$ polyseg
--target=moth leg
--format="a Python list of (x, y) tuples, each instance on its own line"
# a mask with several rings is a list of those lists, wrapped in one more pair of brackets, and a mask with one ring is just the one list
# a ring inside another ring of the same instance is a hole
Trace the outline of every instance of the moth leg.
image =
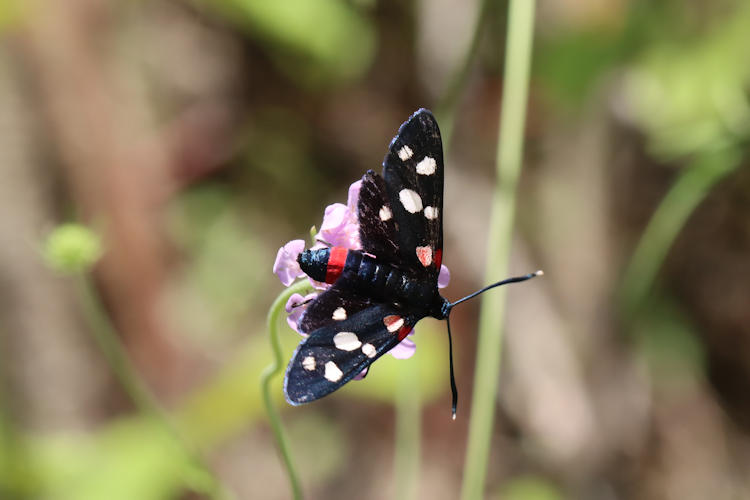
[(298, 303), (292, 304), (292, 309), (306, 305), (316, 299), (314, 298), (310, 298)]

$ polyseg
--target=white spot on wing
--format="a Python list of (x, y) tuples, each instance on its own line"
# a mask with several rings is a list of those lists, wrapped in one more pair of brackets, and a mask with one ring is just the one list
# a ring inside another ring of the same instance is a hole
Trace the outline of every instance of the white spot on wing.
[(397, 153), (399, 157), (402, 161), (405, 161), (409, 159), (413, 156), (413, 152), (411, 148), (407, 145), (404, 145)]
[(418, 174), (423, 175), (431, 175), (435, 173), (436, 169), (436, 160), (428, 156), (421, 160), (416, 166), (416, 170)]
[(306, 370), (311, 371), (315, 370), (316, 366), (316, 362), (314, 357), (310, 356), (308, 356), (303, 359), (302, 364), (303, 368)]
[(402, 327), (404, 323), (404, 319), (399, 316), (395, 315), (389, 315), (384, 318), (383, 321), (389, 332), (394, 333), (398, 331)]
[(438, 218), (439, 210), (437, 207), (428, 206), (424, 208), (424, 215), (427, 219), (432, 220), (436, 219)]
[(420, 197), (415, 191), (408, 189), (402, 189), (399, 194), (399, 198), (402, 204), (407, 211), (411, 213), (417, 213), (421, 211), (423, 206), (422, 201)]
[(339, 307), (333, 311), (332, 318), (333, 320), (340, 321), (344, 320), (348, 317), (346, 311), (343, 307)]
[(367, 343), (362, 346), (362, 351), (367, 357), (372, 358), (377, 354), (376, 348), (371, 344)]
[(419, 260), (424, 267), (428, 267), (432, 262), (432, 258), (433, 252), (431, 246), (416, 247), (416, 254)]
[(348, 351), (352, 351), (360, 348), (362, 344), (355, 333), (351, 332), (338, 332), (333, 338), (334, 343), (337, 348), (341, 350)]
[(392, 218), (392, 212), (388, 206), (384, 205), (385, 206), (382, 206), (379, 212), (379, 216), (382, 221), (386, 221)]
[(340, 380), (343, 376), (343, 372), (339, 368), (333, 361), (328, 361), (325, 365), (325, 370), (324, 377), (328, 380), (332, 382), (336, 382)]

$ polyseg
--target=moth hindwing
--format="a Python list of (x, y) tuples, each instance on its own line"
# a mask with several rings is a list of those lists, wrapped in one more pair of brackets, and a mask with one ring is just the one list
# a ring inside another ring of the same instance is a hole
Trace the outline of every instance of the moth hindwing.
[(361, 311), (343, 320), (328, 324), (314, 331), (299, 345), (287, 369), (284, 387), (287, 400), (294, 405), (305, 403), (318, 399), (334, 391), (366, 369), (374, 361), (399, 343), (403, 333), (408, 332), (421, 317), (417, 314), (406, 313), (393, 305), (377, 304)]

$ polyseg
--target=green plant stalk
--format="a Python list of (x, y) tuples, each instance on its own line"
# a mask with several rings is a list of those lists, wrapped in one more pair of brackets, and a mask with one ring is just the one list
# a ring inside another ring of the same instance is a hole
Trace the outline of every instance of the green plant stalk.
[(421, 404), (418, 363), (414, 359), (399, 363), (400, 373), (396, 396), (396, 421), (394, 471), (395, 481), (395, 491), (392, 497), (401, 500), (415, 500), (419, 497), (418, 493), (421, 445)]
[(620, 289), (620, 302), (625, 319), (630, 319), (637, 314), (646, 301), (669, 250), (691, 214), (716, 184), (739, 165), (742, 157), (740, 152), (733, 148), (703, 152), (693, 160), (692, 164), (682, 171), (653, 214), (639, 241), (626, 269)]
[[(486, 266), (487, 281), (492, 281), (507, 274), (515, 213), (515, 194), (522, 163), (524, 135), (532, 50), (535, 4), (535, 0), (510, 0), (504, 82), (496, 163), (497, 175), (492, 204)], [(474, 385), (469, 426), (469, 433), (461, 495), (462, 500), (479, 499), (483, 497), (494, 418), (496, 397), (499, 379), (506, 290), (502, 288), (495, 293), (482, 295)]]
[[(83, 275), (75, 279), (78, 294), (82, 301), (85, 316), (90, 323), (94, 338), (116, 378), (140, 412), (156, 421), (180, 446), (188, 459), (202, 472), (209, 481), (204, 490), (199, 492), (218, 500), (231, 497), (219, 480), (205, 464), (199, 453), (184, 438), (178, 431), (166, 412), (162, 409), (132, 364), (111, 322), (100, 301), (94, 285), (89, 276)], [(195, 483), (190, 487), (197, 487)]]
[(263, 399), (277, 446), (285, 467), (294, 499), (297, 500), (302, 498), (302, 492), (299, 480), (279, 414), (273, 404), (271, 393), (271, 382), (273, 378), (280, 374), (284, 365), (284, 359), (279, 338), (278, 324), (281, 313), (285, 311), (285, 304), (294, 293), (304, 294), (309, 292), (311, 288), (309, 281), (305, 279), (294, 284), (282, 292), (276, 299), (269, 310), (267, 321), (268, 332), (273, 353), (273, 362), (264, 371), (261, 377), (261, 388)]

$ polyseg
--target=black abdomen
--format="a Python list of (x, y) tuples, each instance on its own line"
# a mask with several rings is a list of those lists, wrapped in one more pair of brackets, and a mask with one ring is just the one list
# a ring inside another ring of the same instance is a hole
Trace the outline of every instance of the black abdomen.
[(374, 257), (357, 250), (348, 250), (344, 262), (334, 263), (337, 248), (327, 249), (307, 250), (301, 254), (299, 261), (302, 270), (309, 276), (319, 281), (328, 281), (332, 274), (340, 274), (336, 280), (345, 279), (351, 283), (353, 288), (363, 295), (384, 302), (403, 302), (424, 308), (429, 306), (437, 296), (436, 284), (428, 281), (419, 280), (406, 272), (387, 263), (380, 262)]

